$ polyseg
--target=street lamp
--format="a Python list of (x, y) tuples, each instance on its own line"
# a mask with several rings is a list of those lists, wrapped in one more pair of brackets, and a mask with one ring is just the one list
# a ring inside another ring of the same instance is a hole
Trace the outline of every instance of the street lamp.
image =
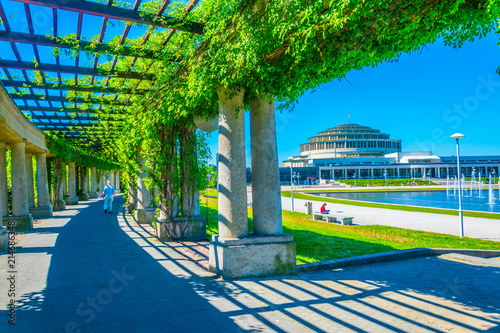
[(293, 157), (289, 157), (290, 164), (290, 168), (291, 186), (291, 211), (294, 212), (294, 208), (293, 191), (293, 170), (292, 161)]
[(458, 182), (459, 202), (459, 208), (460, 230), (460, 237), (464, 237), (463, 222), (463, 213), (462, 208), (461, 193), (461, 184), (460, 179), (461, 177), (460, 173), (459, 143), (459, 139), (466, 137), (462, 134), (460, 133), (456, 133), (452, 135), (449, 138), (456, 139), (457, 161)]
[(428, 177), (428, 185), (430, 185), (430, 183), (431, 171), (429, 170), (427, 175)]

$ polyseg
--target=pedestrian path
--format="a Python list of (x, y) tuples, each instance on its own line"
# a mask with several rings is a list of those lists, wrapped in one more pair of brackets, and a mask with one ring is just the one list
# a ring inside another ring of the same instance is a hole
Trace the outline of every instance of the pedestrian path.
[[(460, 233), (460, 223), (457, 211), (457, 216), (416, 212), (411, 212), (387, 209), (338, 204), (331, 203), (327, 203), (327, 208), (333, 212), (337, 212), (354, 217), (353, 223), (359, 225), (383, 225), (408, 229), (440, 233), (458, 236)], [(469, 237), (487, 240), (500, 241), (500, 220), (468, 217), (464, 216), (464, 236)], [(320, 197), (317, 201), (313, 200), (294, 199), (294, 210), (300, 212), (305, 212), (305, 202), (313, 202), (313, 211), (318, 212), (323, 202)], [(282, 197), (282, 208), (285, 210), (291, 210), (291, 198)]]
[[(499, 276), (500, 267), (465, 261), (459, 262), (437, 257), (422, 258), (341, 269), (304, 273), (294, 276), (226, 281), (218, 279), (204, 268), (206, 242), (184, 242), (160, 243), (141, 226), (136, 224), (130, 216), (117, 213), (121, 196), (114, 203), (115, 214), (102, 214), (102, 200), (92, 200), (56, 213), (54, 217), (41, 222), (33, 232), (23, 236), (17, 245), (15, 274), (16, 326), (7, 324), (9, 311), (1, 308), (0, 332), (332, 332), (474, 332), (486, 330), (494, 331), (500, 328)], [(7, 279), (7, 255), (0, 255), (0, 304), (7, 304), (11, 298), (6, 295), (11, 283)]]

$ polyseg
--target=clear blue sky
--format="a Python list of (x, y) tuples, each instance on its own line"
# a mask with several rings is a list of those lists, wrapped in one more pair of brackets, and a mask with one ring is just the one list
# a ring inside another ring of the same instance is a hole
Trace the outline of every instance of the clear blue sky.
[[(500, 64), (499, 36), (492, 33), (485, 38), (467, 43), (461, 49), (454, 49), (439, 41), (411, 55), (404, 54), (397, 63), (383, 63), (379, 67), (350, 72), (345, 80), (331, 82), (311, 93), (306, 93), (292, 112), (277, 113), (278, 150), (280, 164), (290, 156), (299, 155), (299, 146), (320, 131), (348, 121), (378, 129), (396, 139), (401, 139), (403, 151), (431, 151), (440, 156), (455, 155), (455, 142), (448, 136), (459, 131), (466, 136), (461, 142), (461, 155), (500, 155), (500, 139), (497, 135), (500, 131), (500, 76), (494, 72)], [(213, 131), (208, 141), (213, 157), (210, 163), (214, 164), (218, 146), (218, 131)], [(246, 129), (247, 167), (250, 163), (249, 121), (247, 116)]]
[[(500, 155), (500, 139), (496, 137), (500, 127), (500, 76), (494, 72), (500, 64), (500, 51), (497, 35), (491, 33), (485, 38), (468, 43), (459, 49), (444, 46), (443, 42), (439, 41), (411, 55), (403, 55), (398, 63), (383, 63), (379, 67), (350, 72), (345, 80), (331, 82), (311, 93), (306, 93), (300, 100), (294, 111), (277, 114), (279, 164), (290, 156), (299, 154), (299, 146), (320, 131), (347, 121), (376, 128), (402, 141), (404, 151), (421, 151), (430, 149), (438, 155), (455, 155), (455, 146), (449, 135), (459, 131), (467, 136), (460, 141), (463, 155)], [(37, 6), (30, 6), (35, 33), (44, 35), (53, 33), (52, 9)], [(13, 31), (29, 32), (25, 17), (23, 3), (4, 1), (3, 6)], [(58, 16), (58, 34), (63, 35), (76, 32), (78, 14), (65, 11)], [(102, 18), (84, 14), (82, 36), (88, 40), (100, 32)], [(122, 33), (124, 26), (116, 20), (110, 20), (105, 37), (105, 42)], [(32, 45), (17, 43), (23, 61), (33, 61), (34, 55)], [(48, 47), (38, 47), (42, 63), (56, 63)], [(210, 134), (209, 145), (213, 156), (210, 163), (214, 163), (218, 147), (217, 131)], [(3, 59), (15, 59), (8, 42), (0, 42), (0, 54)], [(129, 38), (142, 36), (147, 28), (134, 27), (129, 34)], [(62, 65), (75, 65), (75, 60), (61, 53), (60, 60)], [(247, 128), (247, 165), (250, 165), (250, 142)], [(93, 59), (81, 59), (80, 65), (92, 67)], [(22, 75), (19, 70), (11, 70), (12, 74)]]

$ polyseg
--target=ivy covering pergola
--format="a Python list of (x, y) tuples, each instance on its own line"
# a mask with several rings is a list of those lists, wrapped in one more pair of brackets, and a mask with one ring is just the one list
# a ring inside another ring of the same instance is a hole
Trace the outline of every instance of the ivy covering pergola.
[[(203, 34), (203, 25), (186, 19), (164, 15), (171, 1), (145, 4), (146, 11), (140, 11), (141, 0), (136, 1), (131, 4), (110, 0), (105, 3), (86, 1), (39, 1), (25, 0), (17, 1), (23, 6), (24, 14), (17, 11), (8, 17), (3, 4), (8, 0), (3, 0), (0, 4), (0, 16), (3, 28), (0, 32), (0, 40), (10, 46), (14, 59), (7, 59), (0, 51), (0, 66), (3, 70), (2, 85), (7, 88), (21, 110), (43, 131), (55, 131), (66, 138), (102, 141), (99, 135), (107, 139), (116, 138), (133, 99), (143, 95), (153, 85), (154, 73), (161, 71), (162, 63), (154, 60), (162, 54), (156, 43), (158, 38), (163, 39), (164, 43), (177, 31), (186, 31), (193, 34)], [(51, 16), (52, 26), (52, 35), (37, 34), (32, 16), (35, 5), (50, 8), (51, 15), (45, 11), (44, 15)], [(68, 11), (78, 13), (78, 21), (75, 26), (76, 30), (68, 36), (60, 36), (58, 19)], [(93, 16), (102, 18), (100, 34), (87, 41), (82, 35), (86, 28), (83, 23), (85, 16)], [(124, 25), (122, 36), (112, 36), (112, 43), (105, 43), (106, 29), (113, 19)], [(148, 25), (147, 31), (139, 40), (131, 41), (127, 38), (131, 29), (141, 25)], [(52, 48), (53, 63), (42, 63), (39, 48), (48, 46)], [(20, 15), (25, 17), (29, 32), (15, 31), (11, 28), (11, 21), (24, 19)], [(35, 59), (27, 59), (19, 50), (19, 44), (27, 44), (32, 46)], [(74, 65), (60, 64), (61, 52), (74, 59)], [(197, 0), (188, 3), (184, 8), (185, 13), (189, 13), (197, 4)], [(178, 62), (178, 57), (173, 55), (169, 61)], [(20, 71), (21, 75), (11, 74), (14, 70)], [(102, 123), (112, 124), (102, 129)]]
[[(500, 13), (499, 0), (331, 0), (313, 1), (227, 0), (180, 1), (158, 0), (126, 2), (108, 0), (0, 0), (0, 17), (3, 23), (0, 32), (0, 41), (12, 49), (10, 58), (0, 51), (0, 65), (3, 69), (2, 84), (7, 87), (22, 111), (42, 130), (91, 144), (98, 142), (116, 157), (129, 177), (135, 176), (140, 168), (137, 163), (137, 150), (139, 145), (151, 178), (161, 190), (162, 200), (170, 206), (177, 187), (187, 182), (197, 183), (187, 171), (181, 178), (177, 173), (177, 156), (187, 152), (179, 142), (196, 147), (195, 158), (183, 156), (185, 163), (192, 164), (207, 156), (202, 138), (195, 135), (193, 117), (212, 118), (218, 115), (218, 88), (235, 95), (241, 92), (244, 96), (244, 110), (257, 97), (270, 96), (282, 110), (289, 109), (302, 94), (333, 80), (341, 80), (352, 70), (397, 60), (400, 54), (414, 52), (442, 37), (449, 46), (459, 47), (466, 41), (480, 37), (498, 28)], [(36, 32), (32, 12), (42, 6), (48, 22), (53, 22), (49, 35)], [(75, 30), (62, 34), (59, 22), (69, 12), (76, 13)], [(100, 25), (99, 34), (85, 37), (88, 28), (84, 24), (89, 16)], [(22, 16), (27, 20), (26, 31), (12, 29), (10, 22)], [(52, 48), (53, 62), (41, 61), (40, 48)], [(8, 1), (23, 9), (12, 16), (3, 9)], [(21, 43), (33, 48), (33, 56), (30, 60), (19, 51)], [(108, 32), (114, 24), (122, 27), (121, 32)]]
[[(415, 50), (443, 35), (450, 45), (458, 46), (465, 40), (483, 35), (494, 28), (499, 6), (497, 0), (463, 1), (399, 1), (389, 0), (367, 1), (229, 1), (223, 2), (207, 0), (198, 5), (198, 0), (176, 2), (168, 1), (137, 1), (131, 2), (62, 0), (1, 0), (0, 5), (1, 26), (0, 39), (12, 49), (13, 59), (0, 53), (0, 65), (4, 73), (1, 83), (7, 87), (23, 112), (44, 130), (66, 131), (75, 129), (83, 137), (91, 128), (125, 120), (127, 115), (158, 109), (185, 102), (181, 110), (169, 110), (168, 114), (200, 114), (209, 117), (216, 113), (214, 87), (220, 85), (242, 88), (251, 94), (268, 93), (289, 106), (307, 90), (334, 79), (341, 79), (351, 70), (395, 59), (402, 53)], [(37, 33), (32, 14), (40, 7), (46, 8), (43, 12), (52, 23), (51, 35)], [(78, 19), (71, 34), (61, 35), (59, 19), (69, 11), (77, 13)], [(86, 29), (84, 22), (88, 16), (102, 19), (99, 35), (83, 37)], [(2, 5), (8, 1), (15, 1), (24, 12), (9, 18)], [(53, 63), (41, 62), (39, 47), (52, 47)], [(108, 38), (107, 28), (115, 22), (123, 25), (122, 33)], [(19, 50), (19, 44), (32, 45), (34, 58), (28, 60)], [(25, 20), (28, 32), (11, 29), (11, 20)], [(129, 39), (130, 32), (147, 26), (145, 35)], [(74, 65), (61, 64), (61, 54), (72, 57)], [(13, 69), (22, 75), (11, 75)]]

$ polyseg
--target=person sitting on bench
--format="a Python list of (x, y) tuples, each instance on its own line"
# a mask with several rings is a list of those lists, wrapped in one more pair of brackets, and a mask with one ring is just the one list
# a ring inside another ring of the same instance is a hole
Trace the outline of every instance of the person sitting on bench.
[(325, 203), (321, 206), (320, 213), (323, 214), (329, 214), (329, 210), (326, 210), (326, 203)]

